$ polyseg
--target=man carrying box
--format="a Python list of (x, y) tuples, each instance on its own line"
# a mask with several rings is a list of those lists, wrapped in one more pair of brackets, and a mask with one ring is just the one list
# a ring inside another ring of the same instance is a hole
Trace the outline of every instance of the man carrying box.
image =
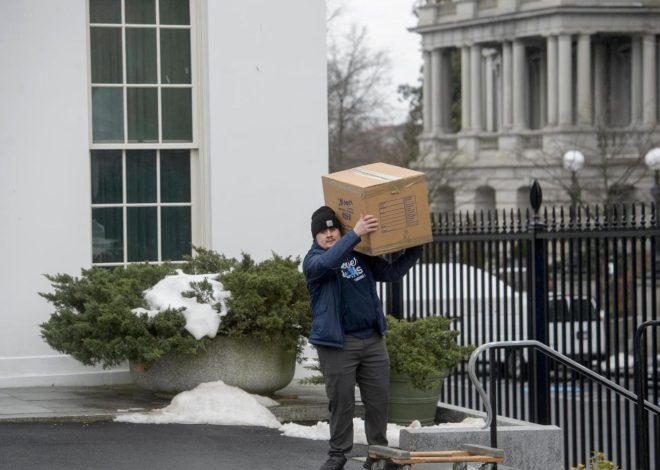
[[(345, 456), (353, 447), (353, 421), (355, 402), (355, 383), (359, 386), (365, 410), (365, 428), (368, 444), (373, 445), (388, 445), (386, 436), (389, 387), (389, 358), (383, 338), (386, 333), (386, 323), (376, 288), (376, 282), (391, 282), (401, 279), (421, 256), (421, 246), (411, 247), (392, 263), (354, 251), (354, 247), (367, 235), (378, 230), (379, 222), (373, 215), (361, 215), (352, 229), (342, 234), (340, 221), (331, 207), (323, 206), (312, 214), (311, 230), (314, 241), (303, 262), (303, 269), (311, 299), (312, 323), (309, 342), (316, 347), (329, 401), (330, 425), (329, 457), (320, 470), (338, 470), (343, 468), (347, 460)], [(370, 469), (375, 460), (368, 458), (364, 468)], [(388, 461), (386, 469), (399, 468)]]

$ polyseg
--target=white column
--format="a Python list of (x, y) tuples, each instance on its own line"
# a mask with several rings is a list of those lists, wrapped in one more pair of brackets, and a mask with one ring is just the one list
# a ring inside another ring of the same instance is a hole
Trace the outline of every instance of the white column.
[(592, 117), (592, 84), (591, 61), (591, 36), (587, 34), (580, 34), (578, 38), (577, 57), (577, 102), (578, 124), (590, 126), (593, 122)]
[(466, 131), (470, 130), (471, 123), (470, 108), (471, 110), (470, 81), (470, 49), (467, 45), (461, 48), (461, 100), (462, 122), (462, 131)]
[(486, 129), (489, 133), (495, 131), (495, 93), (493, 76), (494, 74), (494, 66), (493, 68), (495, 50), (491, 49), (483, 50), (483, 54), (485, 58), (485, 83), (486, 99), (485, 103), (486, 113)]
[(547, 126), (547, 118), (548, 114), (547, 105), (547, 88), (548, 90), (547, 79), (548, 75), (547, 68), (547, 57), (542, 56), (540, 59), (539, 96), (539, 124), (541, 128)]
[(525, 82), (526, 66), (525, 47), (521, 40), (513, 40), (513, 64), (512, 68), (513, 72), (513, 88), (512, 92), (513, 110), (513, 125), (516, 130), (527, 129), (525, 108), (526, 100), (526, 89)]
[(563, 34), (558, 36), (558, 122), (560, 126), (564, 126), (571, 125), (573, 120), (572, 79), (572, 40), (570, 35)]
[(441, 95), (442, 72), (440, 59), (441, 53), (441, 49), (434, 49), (431, 53), (431, 67), (432, 73), (431, 92), (432, 100), (431, 111), (432, 133), (437, 134), (442, 132), (442, 124), (441, 113), (443, 105)]
[(495, 131), (502, 131), (502, 61), (501, 50), (497, 50), (493, 64), (493, 79), (495, 110), (494, 109), (495, 123)]
[(441, 49), (440, 60), (441, 77), (440, 90), (441, 103), (440, 116), (440, 125), (444, 133), (449, 133), (451, 128), (451, 110), (452, 104), (451, 85), (452, 81), (451, 66), (451, 56), (450, 49), (445, 48)]
[(503, 117), (502, 127), (506, 130), (510, 129), (513, 123), (512, 88), (512, 77), (513, 73), (512, 66), (512, 46), (511, 42), (504, 42), (502, 45), (502, 119)]
[(423, 91), (423, 130), (425, 134), (429, 134), (433, 130), (432, 117), (432, 95), (431, 86), (433, 78), (431, 60), (431, 52), (425, 50), (423, 53), (424, 68)]
[(471, 127), (473, 131), (482, 131), (482, 114), (481, 110), (482, 104), (482, 64), (481, 45), (473, 45), (470, 50), (471, 61), (470, 66), (470, 71), (471, 119)]
[(546, 41), (547, 63), (547, 121), (549, 126), (556, 126), (557, 124), (558, 103), (557, 84), (558, 73), (557, 42), (557, 36), (548, 36)]
[(637, 37), (632, 37), (631, 60), (631, 108), (631, 114), (630, 123), (633, 125), (640, 123), (642, 119), (642, 76), (643, 72), (642, 63), (642, 43), (641, 38)]
[(646, 34), (643, 39), (643, 121), (645, 126), (654, 127), (657, 121), (656, 115), (657, 111), (657, 66), (656, 39), (654, 34)]
[(606, 89), (605, 83), (606, 73), (609, 73), (606, 69), (605, 48), (602, 43), (596, 43), (593, 48), (594, 60), (594, 122), (596, 126), (601, 127), (606, 125), (607, 105), (608, 98), (605, 93)]

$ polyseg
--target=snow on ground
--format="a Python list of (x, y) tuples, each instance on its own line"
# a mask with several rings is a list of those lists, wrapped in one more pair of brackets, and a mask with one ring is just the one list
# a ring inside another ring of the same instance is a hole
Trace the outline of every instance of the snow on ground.
[(282, 425), (266, 406), (275, 406), (277, 402), (265, 397), (258, 397), (248, 393), (239, 388), (227, 385), (221, 381), (202, 383), (190, 391), (183, 392), (175, 396), (170, 404), (164, 408), (146, 412), (121, 414), (115, 420), (121, 422), (157, 424), (169, 424), (174, 423), (193, 424), (238, 425), (278, 428)]
[[(268, 408), (279, 404), (275, 401), (269, 398), (247, 393), (239, 388), (227, 385), (221, 381), (200, 384), (195, 389), (177, 394), (167, 407), (147, 412), (134, 412), (121, 414), (114, 419), (119, 422), (158, 424), (169, 424), (173, 423), (258, 426), (279, 429), (284, 436), (321, 440), (328, 440), (330, 435), (328, 422), (319, 422), (315, 425), (305, 426), (293, 423), (281, 424)], [(483, 427), (484, 421), (479, 418), (467, 418), (460, 423), (445, 423), (427, 427), (425, 429), (453, 427)], [(363, 419), (354, 418), (354, 443), (367, 445)], [(389, 423), (387, 431), (389, 445), (397, 447), (399, 443), (399, 431), (407, 427)], [(422, 428), (418, 421), (414, 421), (408, 428)]]
[[(305, 426), (292, 423), (286, 423), (278, 429), (286, 436), (304, 438), (315, 440), (328, 440), (330, 437), (329, 424), (326, 422), (319, 422), (315, 425), (311, 426)], [(414, 421), (408, 426), (402, 426), (388, 422), (387, 433), (388, 445), (392, 447), (398, 447), (399, 443), (399, 432), (403, 429), (418, 429), (422, 427), (419, 421)], [(483, 419), (479, 418), (467, 418), (459, 423), (445, 423), (424, 427), (424, 429), (466, 427), (482, 428), (485, 424)], [(359, 418), (354, 418), (353, 422), (354, 426), (354, 443), (359, 444), (368, 445), (364, 425), (363, 419)]]
[[(216, 336), (222, 316), (228, 314), (225, 300), (230, 296), (230, 292), (225, 290), (222, 284), (216, 280), (217, 274), (203, 274), (193, 275), (185, 274), (180, 270), (176, 270), (176, 274), (167, 276), (151, 288), (144, 292), (144, 297), (149, 307), (149, 311), (143, 308), (132, 309), (134, 313), (139, 314), (145, 313), (151, 317), (168, 308), (183, 308), (182, 313), (186, 320), (186, 329), (198, 340), (205, 336), (212, 338)], [(182, 292), (190, 291), (192, 282), (201, 282), (205, 280), (209, 281), (213, 289), (212, 303), (199, 303), (196, 298), (183, 297)], [(212, 306), (216, 303), (220, 303), (220, 313)]]

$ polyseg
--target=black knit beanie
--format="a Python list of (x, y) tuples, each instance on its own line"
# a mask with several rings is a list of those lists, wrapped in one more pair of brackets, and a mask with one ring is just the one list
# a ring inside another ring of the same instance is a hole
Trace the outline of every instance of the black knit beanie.
[(312, 237), (315, 238), (318, 233), (327, 228), (337, 228), (341, 230), (341, 224), (333, 209), (327, 206), (322, 206), (312, 214), (311, 221), (311, 229)]

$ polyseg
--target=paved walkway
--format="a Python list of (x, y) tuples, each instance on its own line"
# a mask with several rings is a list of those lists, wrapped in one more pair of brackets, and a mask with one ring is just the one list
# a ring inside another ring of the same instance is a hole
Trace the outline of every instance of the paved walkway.
[[(0, 388), (0, 423), (61, 423), (72, 422), (87, 423), (111, 421), (119, 414), (131, 411), (146, 411), (167, 406), (175, 394), (154, 393), (141, 389), (134, 385), (111, 385), (109, 386), (63, 386), (39, 387)], [(280, 422), (314, 423), (327, 420), (328, 406), (323, 385), (299, 385), (294, 382), (272, 396), (280, 405), (270, 409)], [(347, 468), (356, 468), (362, 465), (363, 457), (354, 457)], [(446, 470), (451, 468), (451, 464), (438, 464), (429, 466), (428, 470)], [(356, 391), (356, 414), (363, 416), (363, 409), (359, 400), (359, 392)]]
[[(70, 386), (0, 388), (0, 422), (81, 422), (110, 421), (120, 413), (129, 411), (145, 411), (163, 407), (169, 404), (174, 394), (155, 393), (140, 389), (134, 385), (113, 385), (80, 387)], [(281, 404), (271, 409), (274, 415), (282, 422), (294, 421), (299, 422), (314, 422), (327, 419), (327, 401), (323, 386), (315, 385), (300, 385), (293, 383), (271, 397)]]

